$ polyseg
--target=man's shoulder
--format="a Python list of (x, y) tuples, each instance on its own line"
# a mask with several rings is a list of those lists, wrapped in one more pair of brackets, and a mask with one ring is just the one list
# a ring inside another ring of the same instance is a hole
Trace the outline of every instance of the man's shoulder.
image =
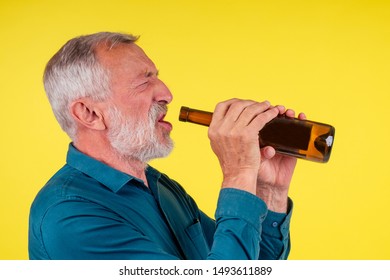
[(37, 194), (31, 206), (32, 210), (37, 209), (41, 210), (46, 209), (53, 205), (70, 198), (70, 197), (78, 195), (78, 189), (80, 189), (82, 185), (89, 181), (93, 182), (94, 180), (90, 178), (76, 169), (66, 164), (54, 174), (40, 190)]

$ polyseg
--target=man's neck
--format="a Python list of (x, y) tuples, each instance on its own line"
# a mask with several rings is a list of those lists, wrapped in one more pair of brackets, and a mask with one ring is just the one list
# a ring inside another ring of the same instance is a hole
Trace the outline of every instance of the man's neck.
[(138, 160), (130, 157), (124, 157), (120, 155), (110, 146), (98, 142), (100, 141), (94, 141), (93, 146), (89, 145), (85, 145), (81, 142), (78, 141), (73, 143), (76, 148), (85, 154), (113, 168), (142, 180), (147, 187), (148, 185), (145, 170), (147, 166), (147, 163)]

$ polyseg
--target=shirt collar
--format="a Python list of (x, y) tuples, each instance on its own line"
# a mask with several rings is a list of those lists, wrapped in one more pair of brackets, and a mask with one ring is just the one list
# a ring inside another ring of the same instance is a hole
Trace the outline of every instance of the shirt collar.
[(119, 191), (125, 184), (132, 180), (139, 180), (139, 179), (111, 167), (81, 152), (74, 147), (72, 143), (70, 143), (67, 155), (67, 164), (98, 181), (109, 188), (115, 193)]

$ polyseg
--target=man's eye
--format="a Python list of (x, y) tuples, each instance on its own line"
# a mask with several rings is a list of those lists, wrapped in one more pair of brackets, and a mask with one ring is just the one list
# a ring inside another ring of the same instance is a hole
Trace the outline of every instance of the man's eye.
[(142, 83), (137, 86), (139, 88), (145, 88), (148, 84), (150, 82), (146, 81)]

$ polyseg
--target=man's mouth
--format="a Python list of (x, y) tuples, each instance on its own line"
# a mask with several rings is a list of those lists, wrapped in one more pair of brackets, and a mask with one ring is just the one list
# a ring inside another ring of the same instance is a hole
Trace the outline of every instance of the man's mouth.
[(164, 119), (166, 115), (166, 113), (164, 113), (160, 115), (158, 119), (158, 123), (168, 130), (170, 130), (168, 131), (172, 130), (172, 124), (169, 122), (164, 120)]
[(164, 119), (166, 115), (166, 113), (162, 113), (164, 114), (160, 114), (159, 119), (158, 117), (158, 122), (164, 122)]

